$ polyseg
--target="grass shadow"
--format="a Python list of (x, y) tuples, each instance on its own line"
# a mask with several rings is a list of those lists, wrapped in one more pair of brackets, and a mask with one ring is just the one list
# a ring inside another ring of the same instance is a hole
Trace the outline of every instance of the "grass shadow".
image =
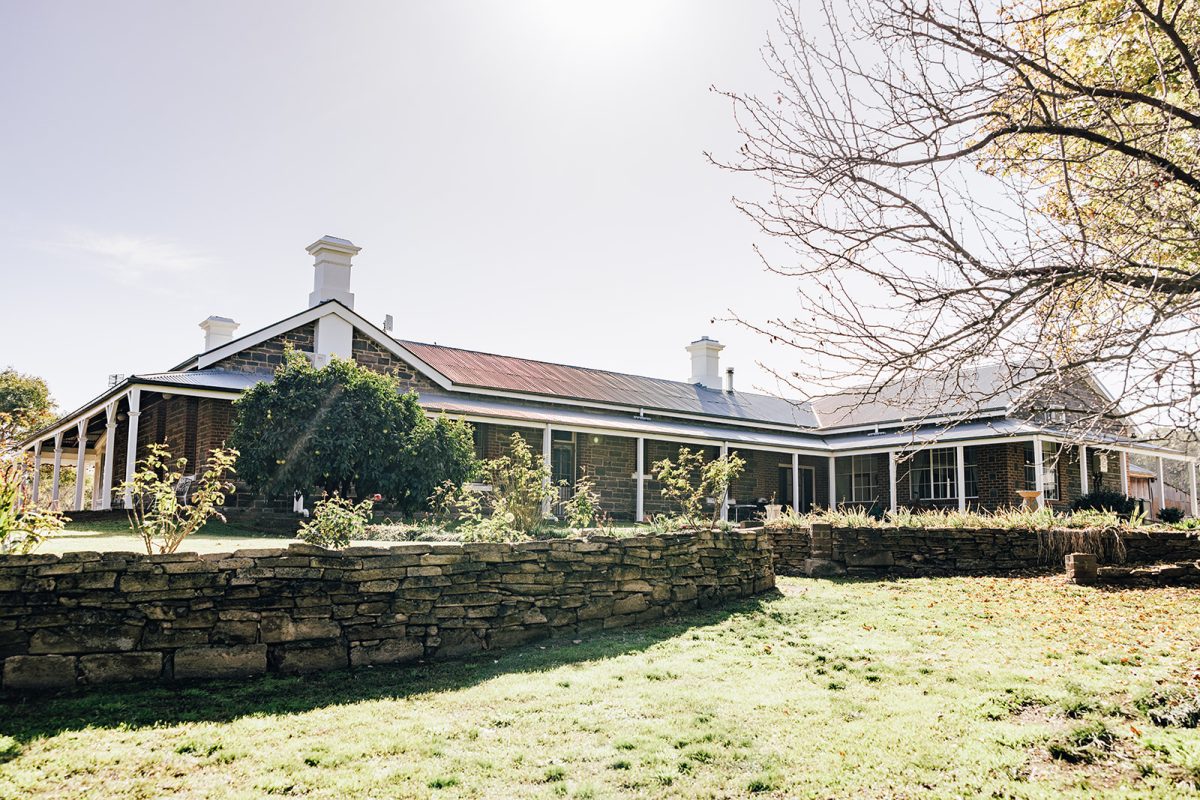
[(79, 692), (40, 696), (0, 695), (0, 737), (7, 736), (22, 744), (41, 738), (88, 728), (140, 728), (193, 722), (229, 722), (243, 717), (298, 714), (327, 707), (386, 699), (396, 699), (464, 689), (507, 674), (549, 671), (565, 665), (614, 658), (639, 653), (697, 628), (715, 625), (737, 615), (758, 613), (782, 594), (775, 590), (761, 595), (640, 626), (545, 639), (503, 651), (489, 651), (461, 660), (424, 662), (413, 665), (380, 666), (294, 676), (269, 675), (253, 679), (176, 682), (144, 686), (116, 685)]

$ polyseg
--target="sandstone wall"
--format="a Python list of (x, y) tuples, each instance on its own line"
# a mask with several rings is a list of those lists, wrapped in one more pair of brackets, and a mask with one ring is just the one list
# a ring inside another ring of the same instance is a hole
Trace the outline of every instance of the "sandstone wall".
[[(843, 567), (851, 574), (887, 573), (933, 575), (979, 574), (1051, 567), (1062, 569), (1061, 558), (1046, 546), (1054, 536), (1073, 535), (1073, 531), (1048, 532), (1041, 535), (1034, 531), (1006, 529), (931, 529), (834, 527), (818, 524), (809, 529), (771, 530), (776, 572), (783, 574), (804, 573), (807, 559), (825, 559)], [(1123, 532), (1121, 537), (1125, 552), (1124, 564), (1140, 564), (1200, 560), (1200, 535), (1183, 531)], [(1114, 563), (1112, 548), (1106, 545), (1098, 554), (1103, 562)]]
[(124, 681), (240, 676), (274, 672), (299, 672), (428, 659), (452, 658), (534, 639), (631, 625), (765, 591), (774, 586), (769, 537), (759, 530), (614, 539), (605, 537), (507, 544), (404, 544), (388, 548), (358, 547), (336, 552), (306, 545), (209, 555), (181, 554), (150, 556), (118, 552), (0, 557), (0, 655), (5, 690), (41, 690)]

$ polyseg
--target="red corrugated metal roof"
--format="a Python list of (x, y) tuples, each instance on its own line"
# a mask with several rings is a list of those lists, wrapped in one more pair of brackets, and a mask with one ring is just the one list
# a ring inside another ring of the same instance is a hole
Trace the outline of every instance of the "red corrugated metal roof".
[(743, 392), (728, 393), (694, 384), (545, 362), (411, 341), (400, 341), (401, 345), (444, 375), (457, 386), (482, 388), (553, 397), (601, 402), (630, 407), (674, 411), (806, 427), (817, 423), (806, 402)]

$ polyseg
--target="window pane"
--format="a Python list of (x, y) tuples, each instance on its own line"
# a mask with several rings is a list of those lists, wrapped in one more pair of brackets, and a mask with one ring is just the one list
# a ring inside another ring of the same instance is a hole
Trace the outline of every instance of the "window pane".
[(1024, 454), (1024, 488), (1029, 491), (1036, 491), (1036, 467), (1034, 461), (1034, 447), (1032, 442), (1027, 442), (1023, 444)]
[(966, 447), (964, 450), (964, 462), (965, 494), (966, 498), (977, 498), (979, 495), (978, 489), (977, 464), (977, 452), (975, 447)]
[(1058, 465), (1059, 451), (1057, 443), (1042, 442), (1043, 466), (1043, 480), (1046, 499), (1059, 500), (1058, 477)]

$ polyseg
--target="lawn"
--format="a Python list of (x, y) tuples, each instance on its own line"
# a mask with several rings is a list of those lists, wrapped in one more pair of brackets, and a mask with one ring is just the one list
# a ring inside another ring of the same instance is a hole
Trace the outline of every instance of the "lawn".
[[(49, 538), (38, 547), (37, 552), (56, 554), (81, 551), (119, 551), (146, 552), (141, 538), (131, 533), (128, 522), (120, 517), (112, 520), (69, 522), (64, 531)], [(227, 552), (240, 548), (286, 547), (293, 537), (268, 534), (212, 520), (185, 541), (179, 550), (198, 553)]]
[(1109, 591), (1066, 585), (1060, 577), (927, 579), (871, 582), (780, 579), (780, 593), (656, 626), (554, 641), (463, 662), (170, 688), (131, 688), (50, 700), (10, 701), (0, 709), (0, 796), (6, 797), (543, 797), (1177, 797), (1200, 795), (1200, 736), (1197, 707), (1161, 701), (1175, 689), (1196, 701), (1200, 640), (1200, 594), (1176, 589)]

